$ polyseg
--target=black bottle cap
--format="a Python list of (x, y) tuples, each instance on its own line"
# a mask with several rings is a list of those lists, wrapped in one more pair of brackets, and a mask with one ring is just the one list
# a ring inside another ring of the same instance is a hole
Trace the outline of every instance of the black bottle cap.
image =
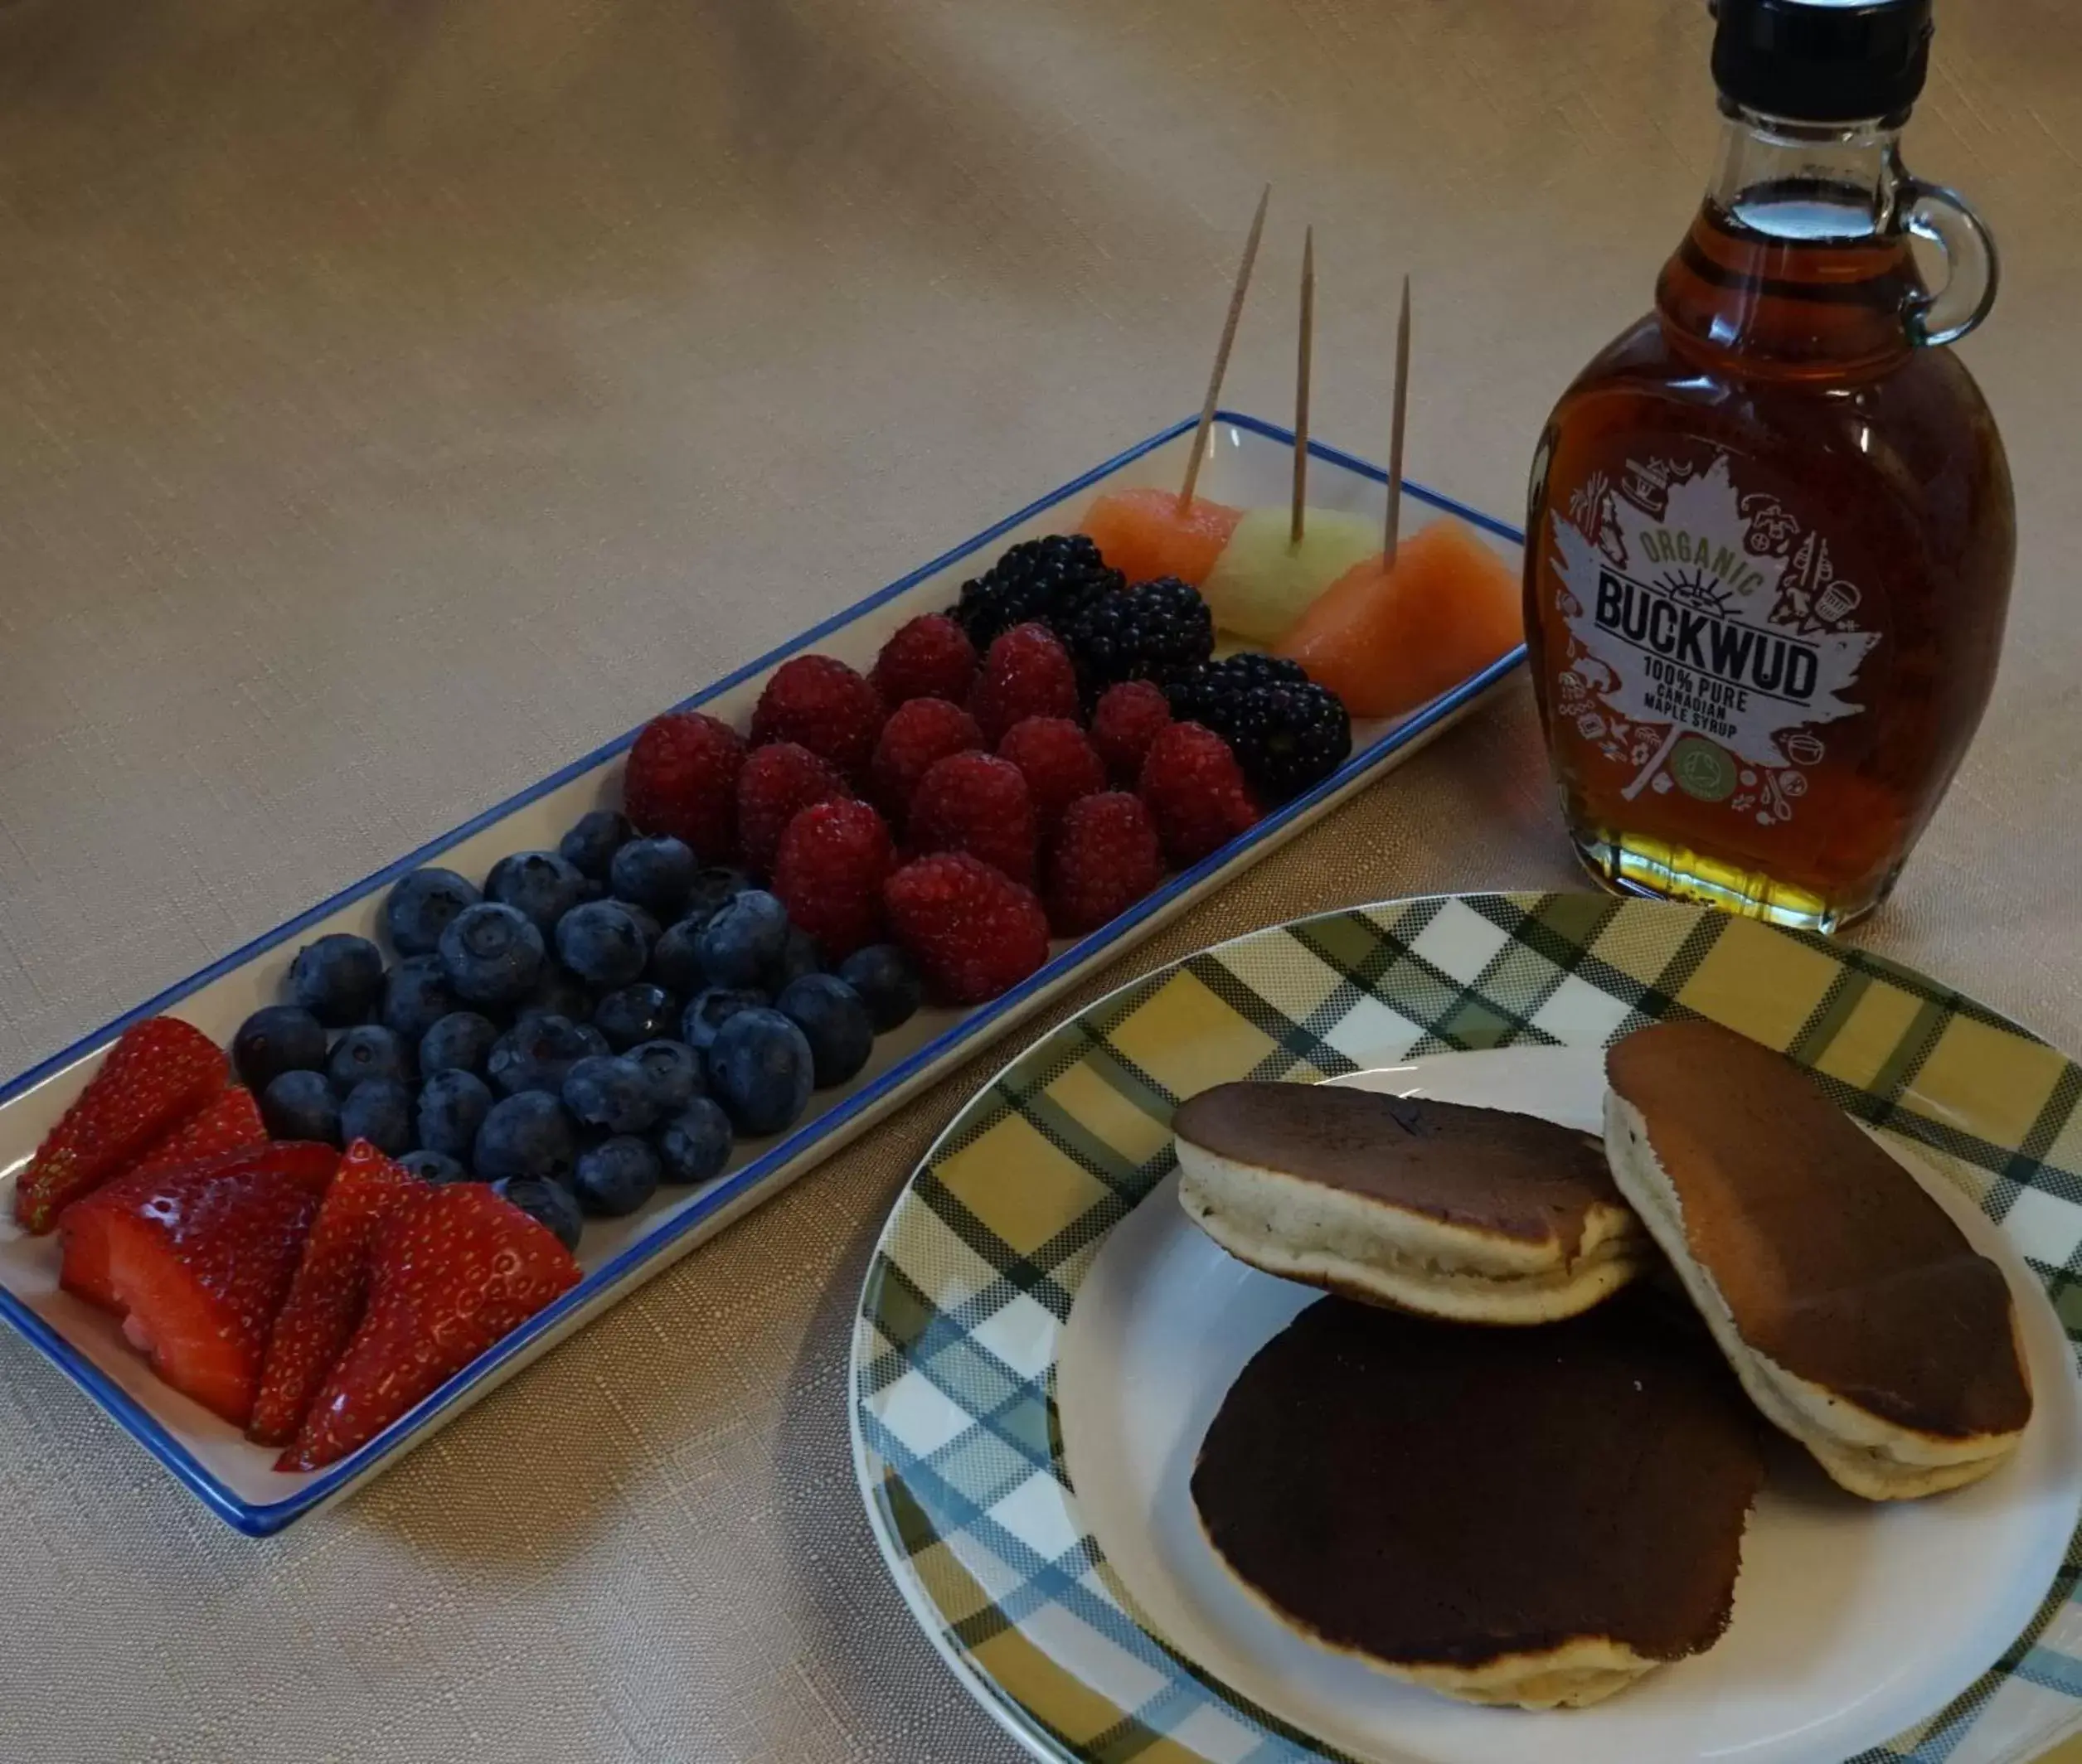
[(1712, 55), (1712, 74), (1722, 94), (1745, 108), (1787, 119), (1824, 123), (1895, 116), (1910, 107), (1924, 85), (1932, 27), (1930, 0), (1716, 0), (1717, 26)]

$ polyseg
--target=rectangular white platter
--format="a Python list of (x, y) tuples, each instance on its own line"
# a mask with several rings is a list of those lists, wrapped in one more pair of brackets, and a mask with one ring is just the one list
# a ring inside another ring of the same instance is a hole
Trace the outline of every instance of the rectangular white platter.
[[(1518, 649), (1400, 723), (1356, 724), (1353, 754), (1338, 773), (1090, 936), (1055, 945), (1048, 965), (1008, 994), (969, 1010), (929, 1008), (877, 1043), (871, 1063), (850, 1085), (816, 1093), (806, 1118), (786, 1135), (742, 1146), (722, 1176), (695, 1189), (667, 1189), (636, 1215), (589, 1222), (580, 1251), (583, 1283), (454, 1378), (357, 1453), (318, 1472), (286, 1476), (230, 1426), (158, 1381), (111, 1317), (58, 1289), (56, 1240), (24, 1237), (12, 1225), (12, 1177), (94, 1071), (106, 1045), (133, 1020), (160, 1013), (178, 1014), (225, 1044), (251, 1010), (276, 1000), (295, 949), (326, 931), (376, 935), (385, 889), (407, 870), (436, 861), (477, 879), (507, 851), (549, 846), (589, 807), (619, 804), (622, 758), (633, 731), (356, 884), (85, 1038), (0, 1089), (0, 1314), (219, 1516), (247, 1535), (269, 1535), (374, 1474), (610, 1305), (842, 1146), (950, 1067), (1011, 1031), (1092, 967), (1128, 949), (1234, 873), (1260, 859), (1469, 710), (1523, 658)], [(1179, 482), (1194, 426), (1190, 419), (1149, 438), (684, 701), (744, 728), (768, 674), (790, 654), (814, 648), (866, 669), (888, 635), (911, 617), (950, 604), (962, 584), (1017, 540), (1072, 528), (1100, 490)], [(1224, 413), (1215, 426), (1199, 493), (1238, 505), (1284, 505), (1289, 492), (1292, 433), (1251, 417)], [(1352, 455), (1312, 443), (1311, 503), (1380, 515), (1386, 474)], [(1427, 518), (1460, 518), (1514, 560), (1521, 536), (1506, 524), (1405, 481), (1405, 531)]]

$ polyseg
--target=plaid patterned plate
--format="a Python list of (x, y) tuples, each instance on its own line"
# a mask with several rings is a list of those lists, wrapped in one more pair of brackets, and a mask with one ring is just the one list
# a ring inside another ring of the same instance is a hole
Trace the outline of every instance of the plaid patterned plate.
[[(1182, 1660), (1137, 1613), (1080, 1519), (1054, 1408), (1056, 1338), (1100, 1243), (1172, 1167), (1168, 1122), (1177, 1099), (1226, 1079), (1323, 1078), (1417, 1055), (1519, 1044), (1599, 1045), (1663, 1016), (1706, 1015), (1789, 1054), (1858, 1117), (1913, 1140), (2007, 1231), (2045, 1285), (2073, 1345), (2082, 1333), (2082, 1069), (1997, 1014), (1909, 970), (1825, 940), (1692, 908), (1586, 895), (1483, 894), (1396, 902), (1299, 921), (1238, 938), (1134, 981), (1036, 1043), (979, 1093), (937, 1142), (895, 1209), (870, 1268), (857, 1318), (852, 1402), (857, 1465), (878, 1540), (910, 1606), (960, 1675), (1039, 1757), (1111, 1764), (1271, 1764), (1340, 1757)], [(2072, 1544), (2046, 1604), (1995, 1667), (1936, 1716), (1855, 1763), (2000, 1764), (2030, 1757), (2082, 1722), (2082, 1558)]]

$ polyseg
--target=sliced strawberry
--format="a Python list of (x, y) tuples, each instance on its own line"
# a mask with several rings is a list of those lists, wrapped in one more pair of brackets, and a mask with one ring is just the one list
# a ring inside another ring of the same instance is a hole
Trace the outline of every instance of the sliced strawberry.
[(65, 1206), (133, 1165), (145, 1151), (203, 1108), (226, 1085), (230, 1069), (224, 1053), (198, 1030), (177, 1019), (162, 1017), (142, 1021), (124, 1032), (109, 1049), (100, 1069), (45, 1140), (18, 1178), (15, 1197), (15, 1217), (32, 1233), (50, 1231)]
[(375, 1238), (366, 1310), (347, 1350), (318, 1393), (295, 1442), (276, 1462), (281, 1471), (317, 1469), (357, 1450), (514, 1329), (580, 1281), (580, 1268), (550, 1231), (481, 1183), (423, 1186), (403, 1196)]
[(260, 1444), (282, 1447), (294, 1438), (315, 1394), (352, 1337), (366, 1305), (371, 1248), (376, 1234), (404, 1194), (419, 1185), (420, 1180), (363, 1139), (350, 1144), (304, 1244), (303, 1256), (269, 1337), (247, 1436)]
[(98, 1262), (109, 1306), (124, 1314), (124, 1335), (149, 1356), (160, 1377), (235, 1425), (243, 1426), (250, 1412), (270, 1327), (294, 1277), (311, 1224), (338, 1163), (338, 1151), (318, 1143), (281, 1142), (231, 1152), (199, 1163), (141, 1170), (110, 1185), (109, 1197), (68, 1216), (65, 1285), (78, 1292), (98, 1277), (82, 1270)]
[(133, 1168), (194, 1161), (266, 1142), (269, 1137), (253, 1093), (235, 1083), (225, 1090), (200, 1112), (148, 1149)]
[(138, 1174), (158, 1174), (267, 1141), (268, 1136), (250, 1091), (234, 1085), (195, 1117), (148, 1150), (134, 1166), (66, 1207), (58, 1224), (65, 1242), (61, 1280), (66, 1288), (86, 1301), (112, 1311), (119, 1308), (108, 1277), (108, 1233), (104, 1219)]
[[(127, 1176), (117, 1178), (66, 1208), (58, 1224), (62, 1247), (60, 1284), (65, 1290), (97, 1306), (119, 1313), (121, 1308), (109, 1278), (111, 1222), (126, 1203), (134, 1178)], [(170, 1173), (166, 1166), (153, 1166), (140, 1173), (149, 1180)]]

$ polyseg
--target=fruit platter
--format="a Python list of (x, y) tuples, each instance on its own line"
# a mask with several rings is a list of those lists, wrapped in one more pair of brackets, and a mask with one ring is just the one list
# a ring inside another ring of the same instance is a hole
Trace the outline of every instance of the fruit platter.
[[(1399, 569), (1368, 550), (1388, 497), (1376, 468), (1254, 418), (1207, 414), (1165, 430), (643, 725), (143, 1005), (0, 1092), (0, 1312), (221, 1518), (264, 1535), (347, 1489), (1064, 988), (1397, 763), (1473, 705), (1517, 663), (1515, 531), (1411, 483)], [(1308, 545), (1284, 502), (1298, 454), (1311, 471)]]

